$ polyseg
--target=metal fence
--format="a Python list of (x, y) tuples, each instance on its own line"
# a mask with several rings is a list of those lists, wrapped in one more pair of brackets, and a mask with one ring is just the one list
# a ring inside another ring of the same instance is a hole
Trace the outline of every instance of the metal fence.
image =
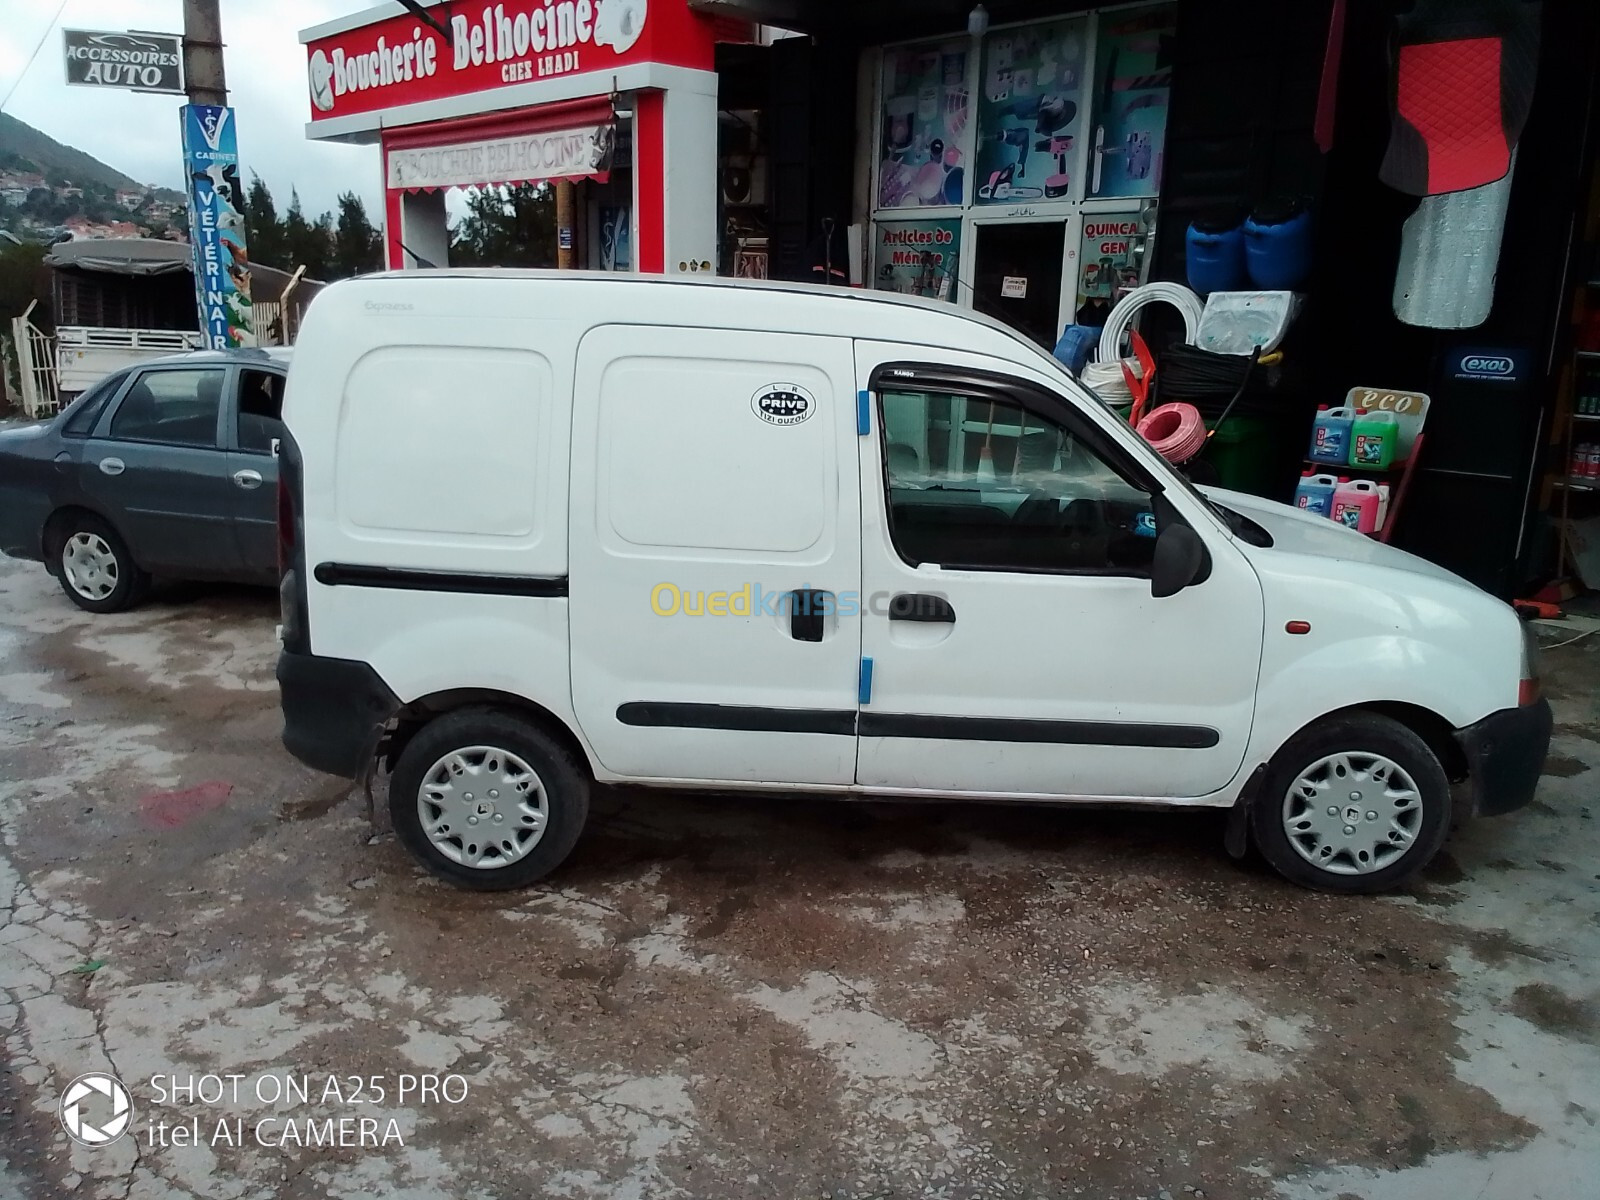
[(16, 354), (23, 412), (29, 417), (36, 419), (52, 415), (60, 409), (55, 340), (32, 324), (30, 317), (37, 301), (30, 303), (23, 314), (12, 321), (13, 342)]

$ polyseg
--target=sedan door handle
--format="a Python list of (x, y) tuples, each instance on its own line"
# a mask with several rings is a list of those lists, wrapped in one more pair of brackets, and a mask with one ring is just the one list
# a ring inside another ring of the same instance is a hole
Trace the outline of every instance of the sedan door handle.
[(955, 623), (956, 615), (952, 605), (944, 597), (931, 594), (902, 593), (894, 596), (890, 604), (889, 617), (890, 621), (900, 621), (926, 623)]
[(99, 461), (99, 469), (108, 476), (116, 476), (122, 474), (125, 469), (124, 461), (115, 457), (107, 457)]
[(247, 490), (252, 490), (262, 485), (263, 477), (259, 472), (253, 469), (243, 469), (234, 473), (232, 477), (236, 485)]

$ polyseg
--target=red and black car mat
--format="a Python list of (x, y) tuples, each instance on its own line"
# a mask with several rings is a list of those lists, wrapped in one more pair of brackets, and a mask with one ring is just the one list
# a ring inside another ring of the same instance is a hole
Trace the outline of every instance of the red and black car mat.
[(1398, 18), (1392, 88), (1393, 132), (1379, 178), (1399, 191), (1416, 196), (1437, 195), (1480, 187), (1503, 178), (1510, 168), (1511, 155), (1527, 119), (1537, 71), (1540, 6), (1538, 0), (1418, 0)]

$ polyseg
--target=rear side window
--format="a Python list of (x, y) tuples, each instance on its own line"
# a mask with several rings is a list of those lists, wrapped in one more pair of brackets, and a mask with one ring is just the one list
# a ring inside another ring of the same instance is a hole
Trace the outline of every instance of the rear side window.
[(283, 438), (281, 412), (285, 379), (280, 373), (249, 369), (240, 372), (240, 391), (237, 424), (237, 445), (246, 452), (270, 454), (273, 441)]
[(110, 434), (113, 439), (215, 448), (225, 373), (222, 369), (181, 369), (146, 372), (137, 378), (124, 396), (112, 419)]
[(127, 377), (126, 372), (118, 372), (97, 383), (86, 392), (66, 416), (61, 431), (63, 436), (82, 438), (91, 434), (107, 404), (117, 392)]

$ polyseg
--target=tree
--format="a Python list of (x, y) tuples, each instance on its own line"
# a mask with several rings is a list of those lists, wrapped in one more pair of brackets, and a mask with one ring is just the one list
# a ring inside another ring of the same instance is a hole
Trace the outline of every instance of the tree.
[(345, 192), (338, 197), (338, 214), (334, 232), (331, 268), (334, 278), (344, 278), (380, 269), (382, 265), (382, 237), (368, 219), (363, 200), (352, 192)]
[(285, 260), (277, 264), (281, 269), (292, 271), (296, 266), (305, 265), (308, 277), (321, 280), (327, 279), (331, 253), (331, 217), (327, 215), (315, 223), (306, 219), (296, 190), (292, 190), (290, 206), (283, 222)]
[(467, 213), (451, 232), (450, 262), (454, 266), (554, 267), (556, 256), (555, 202), (552, 188), (548, 184), (522, 184), (483, 187), (467, 195)]
[(279, 220), (271, 194), (266, 183), (252, 171), (245, 212), (248, 247), (252, 260), (273, 267), (293, 270), (285, 262), (287, 255), (282, 224)]

